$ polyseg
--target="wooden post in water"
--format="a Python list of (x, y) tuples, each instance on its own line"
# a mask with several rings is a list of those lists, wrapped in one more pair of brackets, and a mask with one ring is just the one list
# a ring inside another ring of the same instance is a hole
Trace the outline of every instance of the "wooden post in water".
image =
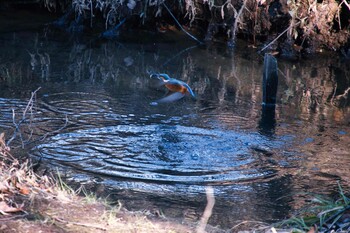
[(277, 63), (277, 62), (276, 58), (271, 55), (267, 53), (265, 53), (264, 58), (263, 89), (263, 105), (268, 105), (273, 104), (273, 106), (276, 102), (276, 98), (278, 82)]
[(261, 118), (259, 124), (259, 129), (260, 133), (271, 136), (274, 134), (276, 122), (275, 115), (275, 108), (277, 91), (278, 83), (278, 77), (277, 62), (276, 58), (269, 54), (265, 53), (264, 58), (263, 82), (262, 85), (263, 92), (262, 107), (262, 111)]

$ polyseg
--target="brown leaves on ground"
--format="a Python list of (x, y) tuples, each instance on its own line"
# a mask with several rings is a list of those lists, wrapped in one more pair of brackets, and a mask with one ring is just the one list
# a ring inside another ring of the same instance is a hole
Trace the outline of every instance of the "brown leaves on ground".
[[(28, 233), (45, 232), (68, 232), (91, 233), (107, 232), (112, 233), (126, 233), (133, 232), (142, 233), (140, 232), (148, 233), (152, 232), (163, 233), (186, 233), (195, 232), (195, 225), (185, 224), (181, 222), (154, 216), (152, 214), (141, 212), (131, 212), (127, 211), (122, 208), (112, 208), (97, 201), (95, 202), (88, 201), (82, 197), (76, 196), (71, 196), (74, 194), (64, 193), (70, 201), (63, 202), (57, 198), (48, 198), (37, 194), (32, 200), (29, 207), (27, 206), (28, 215), (37, 217), (36, 221), (29, 221), (22, 218), (15, 220), (11, 219), (8, 221), (1, 221), (0, 232), (5, 233), (19, 233), (24, 232)], [(207, 232), (223, 232), (218, 230), (210, 230)]]
[(48, 188), (52, 186), (52, 183), (49, 178), (45, 177), (38, 177), (30, 168), (28, 161), (22, 163), (13, 157), (10, 152), (10, 148), (6, 145), (4, 132), (2, 133), (0, 135), (0, 215), (8, 215), (8, 214), (21, 212), (23, 211), (21, 207), (13, 201), (17, 196), (27, 196), (34, 192), (43, 188), (43, 187)]
[(21, 208), (9, 206), (5, 201), (0, 201), (0, 213), (3, 215), (7, 215), (11, 213), (15, 213), (23, 211), (22, 210)]

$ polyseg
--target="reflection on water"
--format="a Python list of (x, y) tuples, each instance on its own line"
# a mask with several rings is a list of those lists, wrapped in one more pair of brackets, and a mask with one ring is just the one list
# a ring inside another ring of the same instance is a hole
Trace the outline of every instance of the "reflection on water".
[[(204, 48), (170, 42), (137, 44), (129, 43), (89, 41), (83, 38), (67, 40), (67, 36), (47, 33), (18, 32), (0, 35), (0, 91), (0, 127), (11, 136), (15, 129), (14, 122), (19, 122), (32, 90), (42, 87), (36, 96), (35, 105), (20, 126), (22, 141), (18, 137), (11, 144), (15, 147), (25, 141), (31, 156), (64, 169), (70, 178), (110, 197), (124, 200), (128, 208), (148, 208), (160, 209), (165, 215), (198, 220), (205, 206), (205, 187), (210, 184), (214, 189), (216, 201), (210, 223), (230, 228), (237, 219), (272, 221), (286, 217), (305, 200), (295, 194), (301, 192), (336, 193), (336, 180), (341, 180), (345, 188), (350, 185), (349, 120), (350, 112), (349, 103), (350, 71), (345, 62), (338, 59), (313, 59), (296, 62), (279, 61), (279, 79), (278, 102), (275, 111), (263, 111), (261, 104), (262, 57), (255, 55), (255, 51), (229, 51), (215, 46)], [(164, 91), (153, 88), (148, 77), (148, 71), (163, 72), (190, 84), (198, 99), (184, 98), (178, 101), (154, 106), (149, 103), (164, 96)]]

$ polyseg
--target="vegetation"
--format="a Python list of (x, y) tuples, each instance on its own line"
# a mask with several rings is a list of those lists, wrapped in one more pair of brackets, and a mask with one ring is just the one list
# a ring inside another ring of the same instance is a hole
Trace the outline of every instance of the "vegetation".
[(228, 46), (234, 46), (236, 38), (246, 39), (253, 47), (259, 47), (261, 51), (269, 49), (282, 55), (291, 56), (320, 52), (325, 49), (333, 51), (339, 51), (348, 58), (350, 57), (350, 5), (349, 0), (25, 0), (19, 1), (5, 0), (1, 5), (11, 5), (29, 3), (41, 4), (52, 13), (64, 12), (63, 16), (52, 24), (67, 31), (76, 33), (96, 31), (100, 32), (102, 37), (113, 38), (119, 36), (119, 31), (127, 29), (144, 29), (157, 31), (163, 33), (169, 30), (174, 30), (174, 26), (188, 35), (197, 42), (208, 41), (215, 41), (226, 42)]
[(349, 53), (350, 3), (346, 0), (326, 0), (322, 1), (316, 0), (74, 0), (70, 1), (64, 0), (55, 1), (49, 0), (42, 0), (44, 5), (51, 11), (55, 11), (59, 9), (70, 9), (66, 15), (61, 19), (60, 24), (72, 31), (82, 31), (98, 27), (98, 19), (104, 21), (104, 30), (109, 30), (116, 27), (119, 29), (121, 22), (126, 24), (125, 28), (129, 29), (133, 27), (153, 29), (163, 32), (170, 29), (169, 25), (176, 25), (178, 29), (187, 33), (198, 42), (201, 42), (196, 37), (191, 35), (188, 31), (207, 41), (215, 40), (226, 41), (229, 46), (234, 46), (236, 37), (244, 38), (254, 46), (260, 46), (263, 50), (270, 48), (285, 55), (291, 55), (301, 53), (313, 53), (321, 51), (325, 48), (331, 50), (339, 50), (348, 57)]
[(340, 197), (336, 201), (317, 195), (311, 195), (312, 198), (310, 206), (305, 206), (298, 214), (287, 220), (282, 222), (281, 225), (284, 226), (294, 227), (301, 232), (344, 232), (350, 232), (350, 198), (345, 195), (343, 189), (338, 182), (339, 189), (339, 193)]

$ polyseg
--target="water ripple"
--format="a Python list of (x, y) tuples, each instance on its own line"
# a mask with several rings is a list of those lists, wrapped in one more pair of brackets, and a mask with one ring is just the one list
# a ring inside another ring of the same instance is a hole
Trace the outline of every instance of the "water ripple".
[(282, 146), (283, 142), (274, 143), (258, 134), (246, 133), (240, 133), (232, 131), (211, 130), (193, 127), (160, 125), (120, 125), (78, 130), (73, 132), (59, 134), (50, 138), (49, 142), (38, 146), (39, 155), (52, 161), (63, 162), (67, 165), (89, 173), (103, 175), (111, 177), (119, 177), (138, 180), (157, 182), (168, 182), (199, 184), (227, 184), (255, 179), (268, 178), (276, 172), (272, 169), (258, 158), (266, 153), (273, 154)]

